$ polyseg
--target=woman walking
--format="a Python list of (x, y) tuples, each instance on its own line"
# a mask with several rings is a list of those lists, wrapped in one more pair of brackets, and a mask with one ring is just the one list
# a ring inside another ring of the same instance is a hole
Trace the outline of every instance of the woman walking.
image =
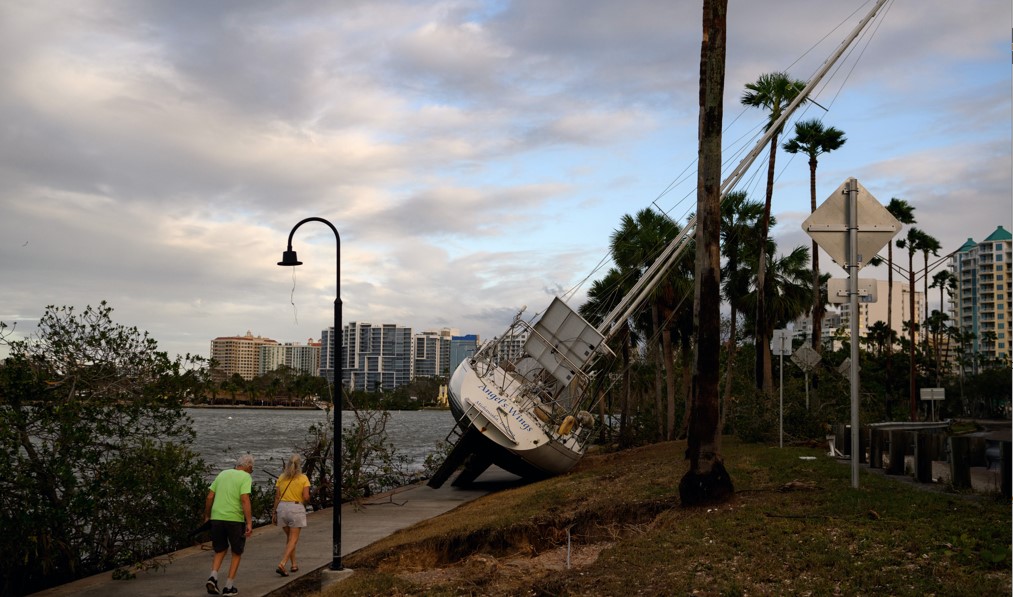
[(310, 481), (301, 470), (302, 458), (297, 454), (293, 454), (288, 460), (284, 470), (277, 480), (272, 518), (272, 522), (282, 528), (287, 538), (284, 554), (276, 570), (277, 574), (284, 577), (290, 575), (286, 570), (286, 563), (290, 562), (290, 571), (295, 573), (299, 570), (296, 560), (296, 548), (301, 530), (306, 524), (306, 505), (310, 497)]

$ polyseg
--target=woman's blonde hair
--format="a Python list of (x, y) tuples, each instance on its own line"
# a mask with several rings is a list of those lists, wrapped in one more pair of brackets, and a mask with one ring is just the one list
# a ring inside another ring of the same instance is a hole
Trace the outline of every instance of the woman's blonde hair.
[(302, 460), (300, 454), (294, 454), (290, 456), (280, 477), (282, 479), (286, 479), (293, 478), (301, 474), (301, 466)]

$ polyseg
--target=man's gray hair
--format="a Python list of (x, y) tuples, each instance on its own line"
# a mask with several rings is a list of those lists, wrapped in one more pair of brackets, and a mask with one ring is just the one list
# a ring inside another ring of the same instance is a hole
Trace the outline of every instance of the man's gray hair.
[(252, 467), (254, 464), (254, 459), (251, 454), (247, 453), (240, 456), (237, 460), (236, 466), (237, 468), (244, 467)]

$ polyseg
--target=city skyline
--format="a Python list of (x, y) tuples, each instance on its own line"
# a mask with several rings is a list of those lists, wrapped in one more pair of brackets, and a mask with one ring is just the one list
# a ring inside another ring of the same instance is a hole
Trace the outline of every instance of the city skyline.
[[(501, 333), (520, 309), (532, 317), (562, 293), (576, 309), (607, 259), (609, 237), (623, 216), (654, 204), (680, 222), (693, 209), (701, 14), (697, 3), (483, 1), (332, 3), (110, 3), (88, 0), (72, 3), (6, 3), (0, 6), (0, 61), (6, 75), (0, 99), (6, 134), (0, 135), (0, 250), (6, 282), (0, 288), (0, 320), (17, 326), (14, 338), (30, 334), (47, 305), (111, 305), (115, 322), (147, 330), (169, 354), (207, 354), (207, 339), (263, 322), (258, 334), (303, 339), (330, 325), (335, 291), (335, 239), (323, 225), (305, 225), (292, 240), (304, 266), (277, 268), (291, 226), (307, 216), (327, 217), (341, 233), (341, 290), (345, 319), (410, 321), (421, 330), (450, 325), (490, 338)], [(882, 204), (898, 196), (915, 205), (916, 226), (939, 238), (945, 255), (999, 223), (1012, 228), (1010, 3), (929, 1), (892, 3), (801, 115), (843, 130), (849, 140), (841, 149), (819, 157), (817, 201), (854, 175)], [(724, 145), (730, 148), (762, 127), (767, 115), (739, 103), (744, 86), (764, 73), (783, 70), (806, 79), (870, 6), (865, 2), (780, 1), (729, 5)], [(773, 235), (783, 252), (810, 242), (799, 226), (809, 212), (808, 168), (804, 157), (780, 152), (777, 161)], [(761, 174), (742, 184), (752, 199), (762, 199)], [(863, 277), (885, 279), (885, 269), (865, 268)], [(825, 272), (844, 276), (824, 255)]]

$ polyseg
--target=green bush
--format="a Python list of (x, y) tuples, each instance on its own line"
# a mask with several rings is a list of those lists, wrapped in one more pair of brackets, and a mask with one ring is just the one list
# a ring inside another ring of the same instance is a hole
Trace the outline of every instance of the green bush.
[(0, 342), (8, 347), (9, 355), (0, 365), (0, 564), (3, 595), (23, 594), (114, 568), (133, 565), (183, 545), (187, 532), (200, 517), (206, 490), (204, 463), (190, 447), (194, 433), (181, 407), (184, 400), (200, 394), (207, 375), (201, 359), (193, 357), (170, 359), (147, 334), (112, 323), (109, 307), (105, 304), (77, 313), (70, 307), (48, 307), (33, 338), (11, 341), (10, 328), (0, 324)]

